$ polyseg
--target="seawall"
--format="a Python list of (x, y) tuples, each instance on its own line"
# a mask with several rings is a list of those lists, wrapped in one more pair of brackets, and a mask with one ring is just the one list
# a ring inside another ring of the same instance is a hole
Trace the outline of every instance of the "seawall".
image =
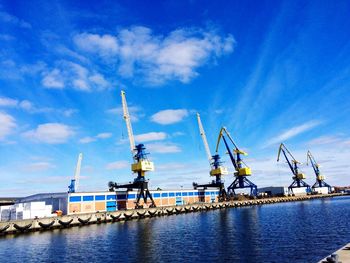
[(231, 201), (216, 203), (198, 203), (187, 205), (163, 207), (150, 208), (127, 210), (123, 210), (112, 212), (104, 212), (66, 215), (55, 217), (33, 219), (12, 221), (0, 222), (0, 236), (3, 236), (11, 234), (22, 234), (37, 231), (47, 231), (59, 228), (67, 228), (77, 226), (86, 226), (90, 224), (96, 224), (137, 219), (141, 219), (147, 217), (174, 215), (182, 213), (187, 213), (229, 208), (258, 205), (262, 205), (278, 203), (303, 201), (321, 198), (327, 198), (345, 195), (343, 194), (329, 194), (325, 195), (313, 195), (305, 196), (283, 197), (279, 197), (240, 201)]

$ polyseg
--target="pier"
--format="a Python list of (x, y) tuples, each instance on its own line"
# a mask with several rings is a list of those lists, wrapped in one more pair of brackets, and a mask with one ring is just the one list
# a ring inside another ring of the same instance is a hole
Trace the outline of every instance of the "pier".
[(77, 226), (83, 226), (91, 224), (96, 224), (137, 219), (141, 219), (147, 217), (151, 217), (173, 215), (184, 213), (188, 213), (213, 210), (218, 209), (234, 208), (258, 205), (264, 205), (278, 203), (304, 201), (321, 198), (329, 198), (343, 195), (341, 194), (330, 194), (326, 195), (311, 195), (305, 196), (279, 197), (262, 199), (258, 199), (239, 201), (233, 201), (209, 203), (197, 203), (185, 205), (162, 207), (147, 208), (127, 210), (121, 210), (113, 212), (105, 212), (87, 213), (68, 215), (64, 215), (55, 217), (21, 220), (0, 222), (0, 236), (11, 234), (20, 234), (37, 231), (46, 231), (59, 228), (67, 228)]
[(350, 243), (348, 243), (348, 244), (341, 248), (325, 258), (318, 262), (319, 263), (343, 263), (350, 262)]

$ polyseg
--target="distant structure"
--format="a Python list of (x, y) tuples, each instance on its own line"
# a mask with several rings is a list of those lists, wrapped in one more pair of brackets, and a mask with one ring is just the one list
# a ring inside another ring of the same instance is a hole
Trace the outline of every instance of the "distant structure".
[(328, 184), (325, 181), (325, 176), (323, 175), (321, 175), (319, 168), (320, 166), (316, 161), (310, 151), (308, 151), (307, 154), (307, 166), (309, 163), (309, 159), (313, 169), (316, 176), (316, 181), (312, 187), (312, 189), (314, 192), (319, 188), (327, 187), (328, 189), (328, 193), (331, 193), (332, 191), (332, 187)]
[(80, 176), (81, 164), (83, 156), (83, 155), (81, 152), (78, 157), (78, 159), (75, 170), (74, 179), (71, 179), (71, 182), (69, 186), (68, 187), (68, 193), (74, 193), (78, 191), (79, 187)]
[[(228, 153), (230, 157), (232, 163), (235, 169), (235, 174), (234, 172), (235, 179), (232, 183), (228, 188), (228, 195), (236, 195), (235, 190), (238, 189), (250, 188), (250, 196), (257, 196), (258, 191), (257, 190), (257, 186), (246, 177), (251, 176), (251, 169), (246, 165), (242, 159), (241, 155), (247, 155), (247, 153), (239, 149), (235, 142), (233, 140), (226, 128), (222, 127), (219, 134), (216, 147), (216, 152), (217, 154), (221, 139), (223, 140)], [(232, 152), (225, 137), (225, 134), (232, 144), (233, 144), (234, 148), (233, 152)]]
[(212, 182), (205, 184), (198, 184), (194, 182), (193, 185), (194, 189), (201, 188), (205, 189), (210, 188), (218, 188), (219, 190), (219, 201), (223, 201), (227, 199), (227, 195), (222, 177), (224, 175), (228, 174), (227, 168), (222, 166), (222, 161), (221, 163), (219, 154), (212, 155), (209, 147), (204, 129), (200, 118), (200, 114), (198, 112), (197, 114), (197, 118), (200, 134), (202, 138), (205, 149), (209, 163), (211, 168), (210, 172), (210, 176), (216, 177), (214, 181), (213, 179)]
[[(300, 173), (298, 165), (302, 163), (297, 161), (291, 153), (286, 147), (283, 143), (281, 143), (278, 151), (277, 162), (279, 162), (281, 151), (285, 158), (288, 165), (293, 175), (292, 180), (293, 178), (293, 180), (292, 184), (288, 187), (289, 191), (293, 193), (294, 193), (292, 189), (305, 187), (306, 188), (306, 192), (311, 192), (311, 187), (303, 180), (307, 178), (306, 177), (304, 173)], [(292, 159), (290, 161), (289, 157), (290, 158)]]
[(145, 148), (144, 144), (139, 144), (135, 146), (135, 142), (129, 113), (126, 100), (125, 93), (124, 91), (121, 91), (122, 104), (123, 108), (123, 117), (126, 123), (131, 151), (134, 163), (131, 166), (132, 172), (137, 174), (137, 176), (132, 183), (120, 185), (114, 182), (109, 182), (108, 186), (110, 191), (114, 191), (120, 188), (125, 188), (129, 190), (136, 189), (138, 190), (137, 198), (135, 204), (135, 208), (141, 208), (144, 206), (140, 203), (140, 199), (143, 198), (144, 204), (147, 204), (147, 199), (148, 197), (151, 201), (150, 207), (155, 207), (156, 205), (148, 188), (148, 180), (145, 179), (145, 173), (154, 170), (154, 164), (147, 159), (148, 153), (145, 152), (146, 148)]

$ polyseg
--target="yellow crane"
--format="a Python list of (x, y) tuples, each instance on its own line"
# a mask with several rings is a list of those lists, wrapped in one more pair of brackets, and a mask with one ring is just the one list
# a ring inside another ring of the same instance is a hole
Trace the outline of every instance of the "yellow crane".
[(144, 204), (147, 204), (147, 199), (148, 197), (151, 201), (150, 207), (154, 207), (156, 206), (152, 196), (149, 191), (148, 186), (148, 180), (145, 179), (145, 173), (149, 171), (154, 171), (154, 166), (153, 162), (149, 161), (147, 157), (148, 153), (145, 152), (146, 148), (142, 143), (135, 145), (135, 142), (132, 128), (131, 121), (126, 99), (125, 92), (121, 91), (122, 104), (123, 110), (123, 117), (125, 121), (127, 129), (130, 147), (133, 159), (131, 167), (132, 172), (137, 174), (137, 177), (135, 178), (133, 183), (125, 184), (120, 185), (114, 182), (109, 182), (109, 187), (110, 191), (121, 188), (125, 188), (129, 190), (137, 189), (138, 190), (135, 208), (141, 208), (144, 206), (140, 204), (140, 199), (143, 198)]
[[(225, 146), (235, 170), (234, 177), (235, 175), (235, 179), (228, 188), (228, 195), (235, 195), (235, 190), (238, 189), (250, 188), (250, 196), (257, 196), (257, 186), (246, 177), (251, 175), (251, 168), (246, 165), (242, 159), (242, 155), (247, 155), (247, 153), (239, 149), (237, 145), (232, 138), (230, 134), (225, 127), (222, 127), (219, 134), (216, 149), (217, 153), (221, 139), (224, 141)], [(231, 142), (234, 147), (233, 152), (231, 150), (227, 142)], [(228, 137), (229, 141), (225, 138)]]
[(227, 198), (227, 194), (224, 186), (224, 182), (222, 179), (222, 175), (224, 175), (228, 174), (227, 168), (222, 166), (222, 161), (221, 163), (219, 154), (212, 155), (209, 147), (204, 129), (200, 118), (200, 114), (198, 113), (197, 112), (197, 117), (198, 125), (200, 133), (205, 149), (206, 153), (210, 166), (211, 170), (210, 171), (210, 176), (216, 177), (214, 178), (216, 179), (211, 181), (213, 182), (206, 184), (201, 184), (193, 183), (194, 189), (201, 188), (207, 189), (208, 188), (218, 188), (219, 190), (219, 201), (223, 201)]

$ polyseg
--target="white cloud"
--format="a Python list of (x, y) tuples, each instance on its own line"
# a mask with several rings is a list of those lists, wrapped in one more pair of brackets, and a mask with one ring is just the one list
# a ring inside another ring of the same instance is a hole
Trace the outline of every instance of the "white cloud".
[(150, 133), (146, 133), (137, 135), (134, 136), (136, 142), (140, 142), (155, 141), (163, 140), (167, 138), (167, 134), (163, 132), (148, 132)]
[(79, 64), (69, 61), (62, 60), (56, 63), (56, 67), (50, 71), (44, 71), (43, 74), (42, 84), (45, 88), (52, 89), (62, 89), (68, 87), (78, 90), (83, 91), (91, 91), (92, 89), (99, 90), (105, 89), (110, 87), (112, 85), (100, 74), (93, 70), (88, 69)]
[(151, 152), (152, 153), (176, 153), (181, 152), (181, 148), (178, 146), (174, 144), (170, 143), (150, 143), (152, 144), (147, 144), (147, 150)]
[(28, 164), (23, 167), (23, 171), (28, 172), (33, 172), (46, 171), (52, 168), (56, 168), (54, 167), (56, 166), (49, 162), (36, 162), (34, 163)]
[(87, 136), (88, 137), (85, 137), (79, 140), (79, 143), (85, 144), (90, 143), (96, 141), (96, 138)]
[(154, 122), (164, 125), (171, 124), (179, 122), (183, 120), (183, 118), (187, 117), (189, 113), (188, 112), (186, 109), (178, 109), (176, 110), (170, 109), (166, 110), (164, 110), (160, 111), (153, 115), (152, 114), (151, 120)]
[(52, 71), (48, 72), (45, 74), (43, 79), (42, 80), (42, 85), (50, 89), (63, 89), (64, 87), (64, 82), (63, 78), (59, 69), (53, 69)]
[(343, 140), (341, 139), (343, 138), (336, 136), (322, 136), (317, 138), (316, 138), (308, 142), (309, 145), (319, 145), (330, 144), (337, 143)]
[(23, 136), (34, 141), (51, 144), (58, 144), (67, 142), (69, 138), (71, 138), (75, 133), (73, 128), (69, 126), (63, 124), (57, 123), (45, 123), (47, 124), (42, 124), (37, 127), (36, 129), (28, 131), (24, 133), (23, 132)]
[[(128, 106), (128, 109), (130, 117), (132, 122), (136, 122), (141, 118), (145, 115), (142, 112), (142, 108), (141, 108), (137, 106)], [(123, 116), (123, 110), (121, 106), (119, 107), (113, 108), (106, 110), (107, 113), (112, 114), (116, 114), (122, 116)]]
[(107, 164), (106, 167), (107, 170), (115, 170), (122, 169), (126, 168), (130, 166), (130, 163), (127, 161), (115, 161), (117, 162), (112, 162)]
[(10, 115), (6, 113), (2, 112), (0, 112), (0, 140), (3, 140), (4, 138), (12, 133), (14, 128), (16, 128), (16, 122), (14, 118)]
[(76, 35), (73, 40), (77, 47), (86, 52), (98, 54), (112, 61), (118, 61), (118, 72), (123, 77), (130, 78), (137, 74), (144, 78), (147, 83), (154, 85), (160, 85), (169, 80), (178, 80), (184, 83), (188, 82), (198, 75), (197, 69), (207, 63), (233, 51), (235, 41), (231, 35), (223, 36), (219, 35), (217, 31), (191, 28), (184, 28), (175, 30), (166, 35), (155, 35), (150, 28), (139, 26), (123, 29), (117, 32), (116, 36), (84, 33)]
[(18, 100), (13, 99), (5, 97), (0, 97), (0, 106), (5, 107), (16, 107), (18, 103)]
[(293, 127), (285, 131), (281, 134), (268, 141), (265, 146), (266, 147), (274, 145), (285, 141), (296, 136), (313, 128), (321, 124), (321, 122), (317, 120), (313, 120), (303, 124)]
[(83, 33), (75, 36), (74, 36), (73, 40), (76, 45), (81, 49), (88, 52), (94, 53), (98, 53), (103, 56), (107, 55), (116, 54), (118, 51), (118, 43), (115, 37), (114, 37), (110, 35), (102, 35), (102, 36), (95, 34)]
[(25, 110), (29, 111), (33, 110), (34, 107), (32, 103), (31, 102), (27, 100), (24, 100), (19, 103), (19, 107)]
[(70, 117), (75, 113), (79, 111), (75, 109), (67, 109), (62, 111), (63, 115), (67, 117)]
[(112, 137), (112, 133), (108, 133), (106, 132), (104, 133), (100, 133), (93, 137), (88, 136), (83, 138), (79, 140), (80, 143), (85, 144), (97, 141), (99, 139), (107, 139), (111, 137)]
[(101, 139), (106, 139), (112, 137), (112, 133), (98, 133), (100, 134), (96, 135), (96, 138)]

